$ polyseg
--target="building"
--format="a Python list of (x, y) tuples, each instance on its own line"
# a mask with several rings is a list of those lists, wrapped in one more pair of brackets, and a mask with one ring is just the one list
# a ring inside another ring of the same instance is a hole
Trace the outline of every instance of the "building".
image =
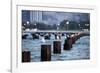
[(64, 20), (74, 21), (80, 23), (82, 21), (88, 22), (90, 19), (90, 14), (88, 13), (80, 13), (66, 12), (62, 12), (48, 11), (36, 11), (22, 10), (22, 21), (25, 22), (29, 21), (31, 23), (38, 22), (42, 22), (49, 25), (60, 24), (60, 22), (62, 22)]
[(38, 22), (42, 22), (42, 11), (30, 11), (30, 21), (31, 23)]
[(28, 10), (22, 10), (22, 22), (25, 22), (30, 21), (30, 11)]

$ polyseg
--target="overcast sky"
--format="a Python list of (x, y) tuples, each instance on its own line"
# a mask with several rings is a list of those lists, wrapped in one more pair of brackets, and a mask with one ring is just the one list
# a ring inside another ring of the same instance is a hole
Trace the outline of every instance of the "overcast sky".
[[(73, 12), (62, 12), (48, 11), (32, 11), (33, 12), (42, 12), (42, 20), (48, 22), (48, 24), (59, 24), (61, 21), (66, 20), (79, 22), (82, 21), (90, 21), (90, 14), (88, 13), (81, 13), (75, 12), (77, 13)], [(29, 16), (29, 13), (24, 14), (26, 13), (24, 12), (31, 12), (31, 11), (25, 10), (24, 9), (22, 15), (24, 16), (23, 19), (24, 21), (24, 18), (29, 18), (30, 14)]]

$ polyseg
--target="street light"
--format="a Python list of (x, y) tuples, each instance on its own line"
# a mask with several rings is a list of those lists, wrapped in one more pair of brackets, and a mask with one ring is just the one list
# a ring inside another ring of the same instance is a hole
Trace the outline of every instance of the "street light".
[(28, 20), (27, 22), (26, 22), (28, 26), (30, 24)]
[(81, 30), (81, 26), (82, 25), (78, 24), (79, 26), (79, 30)]
[(86, 27), (89, 31), (89, 24), (85, 24)]
[(36, 26), (38, 24), (35, 23), (34, 25)]
[(35, 25), (34, 23), (35, 27), (34, 31), (37, 31), (37, 24), (35, 22)]
[(26, 26), (25, 22), (24, 25), (25, 26)]
[(61, 24), (57, 24), (57, 30), (59, 30), (59, 25)]
[(34, 25), (37, 30), (37, 24), (35, 23)]
[(67, 27), (67, 31), (69, 29), (69, 27), (68, 29), (69, 21), (67, 21), (66, 23)]
[(89, 24), (85, 24), (85, 26), (89, 26)]

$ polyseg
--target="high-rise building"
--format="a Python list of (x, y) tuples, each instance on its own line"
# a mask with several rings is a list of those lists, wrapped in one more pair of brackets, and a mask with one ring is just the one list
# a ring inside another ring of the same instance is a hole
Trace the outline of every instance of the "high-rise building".
[(30, 11), (28, 10), (22, 10), (22, 22), (25, 22), (30, 21)]
[(30, 21), (31, 23), (36, 22), (41, 22), (42, 20), (42, 11), (30, 11)]
[(89, 13), (79, 13), (65, 12), (60, 12), (46, 11), (42, 11), (30, 10), (32, 11), (28, 10), (22, 10), (22, 22), (26, 22), (29, 21), (30, 23), (41, 22), (49, 25), (60, 24), (63, 20), (74, 21), (80, 23), (82, 21), (88, 22), (90, 18), (90, 17)]

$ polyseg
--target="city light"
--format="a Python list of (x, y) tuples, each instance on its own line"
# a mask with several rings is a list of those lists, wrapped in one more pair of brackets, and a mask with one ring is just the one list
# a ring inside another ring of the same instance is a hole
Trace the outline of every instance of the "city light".
[(28, 26), (30, 24), (28, 20), (27, 22), (26, 22)]
[(67, 31), (69, 28), (68, 29), (69, 21), (66, 22), (67, 26)]

